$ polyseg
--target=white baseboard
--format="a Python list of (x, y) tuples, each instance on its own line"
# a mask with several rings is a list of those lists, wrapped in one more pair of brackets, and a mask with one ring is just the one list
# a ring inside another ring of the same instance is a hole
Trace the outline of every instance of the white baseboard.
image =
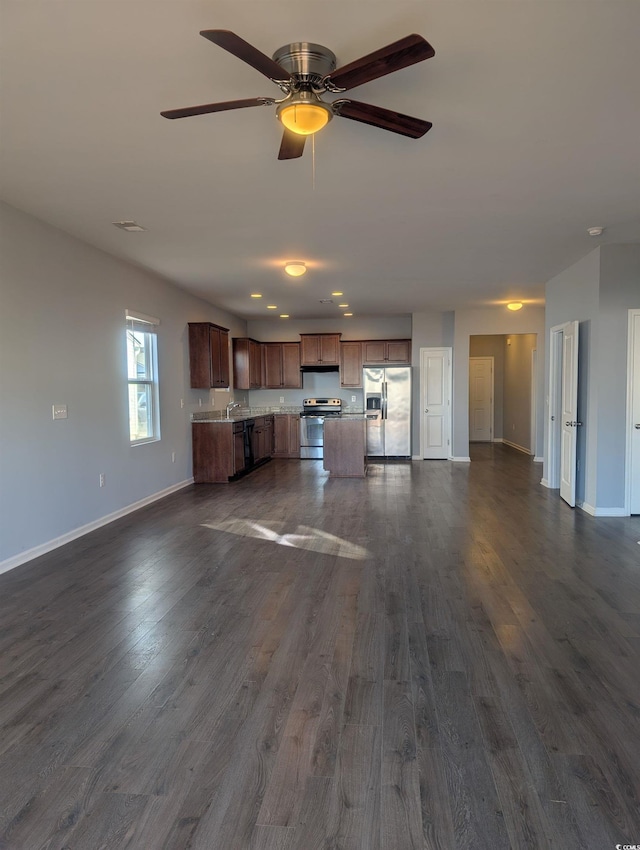
[(543, 457), (535, 456), (533, 458), (533, 462), (539, 463), (543, 463), (544, 462), (544, 458)]
[(586, 502), (583, 502), (576, 505), (590, 515), (596, 517), (625, 517), (630, 515), (624, 508), (598, 508)]
[(110, 514), (84, 525), (56, 538), (13, 556), (0, 562), (0, 574), (8, 571), (64, 545), (90, 532), (108, 524), (143, 507), (167, 496), (194, 483), (193, 477), (142, 499)]
[(515, 443), (503, 438), (502, 443), (517, 450), (526, 454), (530, 456), (532, 454), (530, 450)]
[(549, 489), (558, 489), (556, 488), (552, 488), (547, 478), (542, 478), (540, 482), (541, 485)]
[(449, 460), (455, 462), (471, 462), (471, 458), (468, 456), (451, 456), (450, 455)]
[(411, 460), (418, 461), (423, 459), (418, 455), (414, 456), (412, 456)]

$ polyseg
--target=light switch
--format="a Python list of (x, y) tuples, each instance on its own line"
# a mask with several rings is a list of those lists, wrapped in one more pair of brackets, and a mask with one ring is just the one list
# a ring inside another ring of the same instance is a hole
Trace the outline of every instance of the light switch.
[(52, 406), (52, 416), (53, 420), (66, 419), (68, 418), (67, 405), (65, 404), (56, 404)]

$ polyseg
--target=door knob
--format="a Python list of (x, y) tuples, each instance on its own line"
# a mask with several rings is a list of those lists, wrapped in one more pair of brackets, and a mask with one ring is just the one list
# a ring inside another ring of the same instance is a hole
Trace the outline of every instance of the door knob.
[(640, 423), (636, 423), (635, 426), (636, 429), (640, 430)]
[(571, 427), (573, 423), (568, 421), (565, 424), (566, 427)]
[[(423, 412), (428, 413), (429, 411), (429, 409), (428, 408)], [(637, 428), (640, 428), (640, 425), (636, 425)]]

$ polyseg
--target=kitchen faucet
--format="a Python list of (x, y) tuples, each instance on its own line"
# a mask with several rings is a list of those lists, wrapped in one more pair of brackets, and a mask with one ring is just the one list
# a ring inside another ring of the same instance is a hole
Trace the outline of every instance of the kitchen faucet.
[(233, 409), (241, 406), (239, 402), (229, 402), (226, 406), (226, 418), (229, 419), (230, 417), (230, 413)]

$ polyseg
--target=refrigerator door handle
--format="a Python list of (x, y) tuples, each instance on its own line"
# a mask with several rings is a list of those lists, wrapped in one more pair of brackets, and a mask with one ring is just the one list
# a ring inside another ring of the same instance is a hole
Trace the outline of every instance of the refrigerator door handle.
[(382, 419), (385, 420), (387, 419), (387, 383), (385, 380), (382, 385), (383, 392), (382, 411)]

